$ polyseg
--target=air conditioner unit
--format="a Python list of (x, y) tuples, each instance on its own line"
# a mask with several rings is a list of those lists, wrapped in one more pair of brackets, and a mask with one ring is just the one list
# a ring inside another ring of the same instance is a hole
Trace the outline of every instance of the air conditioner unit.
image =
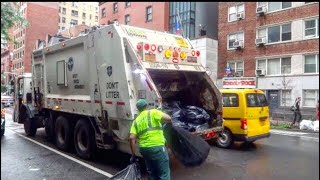
[(267, 7), (263, 6), (261, 7), (257, 7), (256, 11), (257, 15), (261, 16), (265, 14), (264, 13), (268, 12), (267, 11)]
[(266, 43), (266, 39), (264, 38), (259, 38), (255, 40), (255, 44), (258, 46), (261, 46), (265, 44)]
[(256, 75), (259, 76), (264, 76), (265, 74), (265, 70), (263, 69), (256, 69)]
[(240, 19), (244, 19), (244, 13), (238, 13), (237, 15), (237, 19), (240, 20)]
[(233, 44), (234, 48), (238, 49), (242, 49), (244, 45), (243, 46), (243, 41), (235, 41)]

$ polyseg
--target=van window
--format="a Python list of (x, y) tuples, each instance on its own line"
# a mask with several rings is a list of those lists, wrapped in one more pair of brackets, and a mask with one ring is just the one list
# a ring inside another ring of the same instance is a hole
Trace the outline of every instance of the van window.
[(249, 93), (251, 94), (246, 94), (247, 102), (247, 107), (257, 107), (268, 106), (268, 104), (266, 98), (264, 94), (252, 93), (253, 94)]
[(226, 107), (238, 107), (239, 105), (239, 99), (237, 94), (231, 93), (224, 93), (223, 95), (222, 93), (223, 99), (223, 106)]

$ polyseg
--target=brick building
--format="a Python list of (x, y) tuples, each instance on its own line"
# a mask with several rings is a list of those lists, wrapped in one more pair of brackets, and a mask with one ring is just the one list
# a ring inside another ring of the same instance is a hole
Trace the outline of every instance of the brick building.
[(139, 27), (156, 30), (161, 31), (169, 31), (169, 2), (99, 2), (99, 25), (108, 24), (114, 21), (118, 21), (121, 24), (126, 24)]
[(315, 107), (319, 97), (319, 2), (224, 2), (219, 4), (219, 46), (218, 55), (219, 59), (218, 76), (218, 84), (221, 89), (222, 86), (226, 67), (231, 67), (231, 78), (242, 77), (251, 77), (255, 79), (256, 87), (265, 91), (270, 105), (270, 109), (272, 114), (280, 113), (279, 110), (286, 109), (292, 105), (296, 97), (302, 97), (303, 114), (308, 115), (313, 119)]
[(58, 30), (58, 14), (59, 2), (19, 2), (18, 4), (21, 8), (20, 10), (23, 15), (30, 24), (27, 28), (23, 28), (19, 23), (13, 27), (13, 38), (17, 43), (13, 46), (13, 51), (12, 72), (15, 74), (21, 74), (25, 72), (31, 72), (32, 65), (31, 64), (31, 54), (35, 45), (36, 39), (45, 39), (47, 34), (56, 34)]

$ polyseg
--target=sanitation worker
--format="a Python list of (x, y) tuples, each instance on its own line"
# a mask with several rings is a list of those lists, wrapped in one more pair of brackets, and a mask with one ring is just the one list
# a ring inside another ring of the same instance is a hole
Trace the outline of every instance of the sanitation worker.
[(163, 134), (162, 123), (165, 122), (171, 122), (171, 117), (167, 114), (155, 109), (148, 110), (147, 103), (145, 99), (138, 99), (136, 106), (139, 111), (138, 117), (133, 121), (130, 132), (130, 146), (132, 154), (130, 161), (132, 163), (136, 161), (136, 140), (140, 141), (139, 142), (139, 148), (141, 154), (145, 160), (148, 174), (149, 174), (148, 179), (151, 180), (170, 180), (170, 175), (169, 158), (167, 150), (165, 146), (165, 138)]

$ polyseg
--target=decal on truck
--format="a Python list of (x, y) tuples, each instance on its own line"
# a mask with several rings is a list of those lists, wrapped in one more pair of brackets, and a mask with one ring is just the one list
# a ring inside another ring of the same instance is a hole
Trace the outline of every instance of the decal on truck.
[[(116, 90), (118, 90), (118, 86), (119, 82), (107, 82), (106, 89), (107, 89), (106, 94), (106, 98), (111, 98), (115, 99), (119, 98), (119, 91)], [(110, 90), (112, 91), (107, 91)]]
[(72, 71), (73, 67), (74, 64), (73, 59), (71, 56), (68, 61), (67, 66), (69, 71)]
[(112, 74), (112, 66), (108, 66), (107, 69), (107, 75), (110, 77)]
[(177, 43), (180, 47), (183, 47), (188, 48), (189, 47), (185, 40), (182, 38), (176, 38), (178, 37), (175, 38)]
[(136, 37), (143, 38), (147, 39), (146, 33), (144, 31), (136, 29), (128, 28), (126, 28), (127, 34), (130, 36)]

